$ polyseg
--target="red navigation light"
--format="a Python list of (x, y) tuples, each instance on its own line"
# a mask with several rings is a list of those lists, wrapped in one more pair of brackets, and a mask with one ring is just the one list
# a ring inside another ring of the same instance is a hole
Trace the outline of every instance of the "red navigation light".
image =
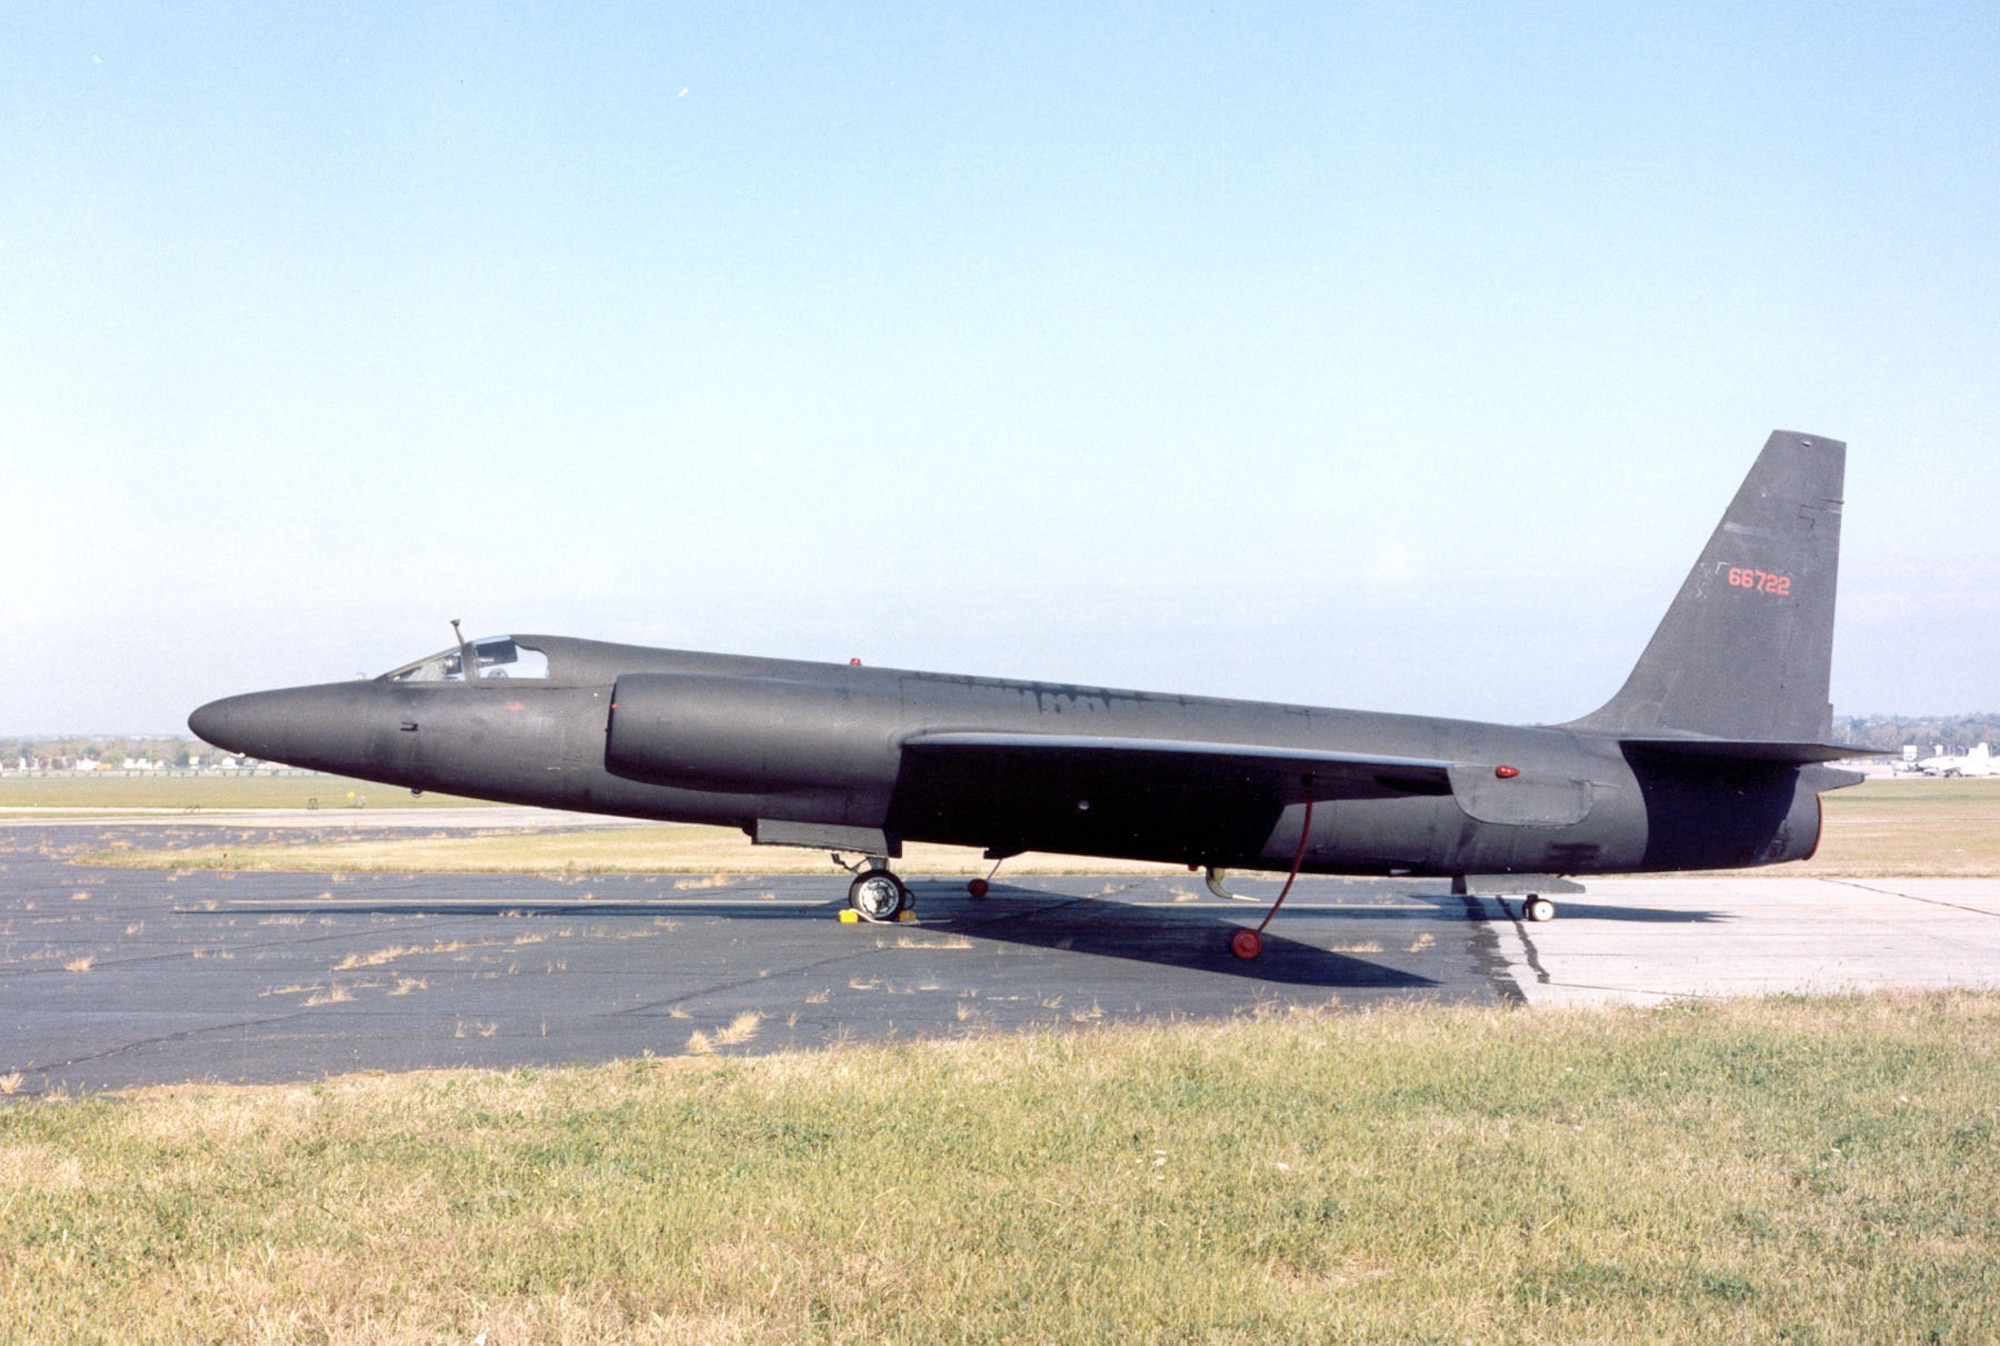
[(1520, 772), (1518, 768), (1508, 765), (1498, 765), (1495, 769), (1495, 777), (1502, 779), (1511, 779), (1519, 776)]
[(860, 667), (862, 663), (860, 658), (856, 657), (849, 660), (850, 666)]

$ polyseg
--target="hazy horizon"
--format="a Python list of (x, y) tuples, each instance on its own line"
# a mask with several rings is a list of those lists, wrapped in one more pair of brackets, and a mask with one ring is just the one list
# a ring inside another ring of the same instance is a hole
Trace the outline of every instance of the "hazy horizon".
[(2000, 705), (2000, 248), (2000, 13), (1943, 4), (1649, 13), (1496, 4), (1333, 13), (1314, 6), (877, 6), (864, 14), (653, 7), (491, 14), (379, 5), (269, 11), (114, 4), (0, 14), (0, 481), (0, 628), (11, 638), (0, 733), (94, 724), (169, 734), (214, 696), (381, 672), (467, 634), (535, 630), (655, 644), (1520, 722), (1574, 718), (1615, 692), (1768, 433), (1790, 428), (1850, 443), (1833, 703), (1843, 714)]

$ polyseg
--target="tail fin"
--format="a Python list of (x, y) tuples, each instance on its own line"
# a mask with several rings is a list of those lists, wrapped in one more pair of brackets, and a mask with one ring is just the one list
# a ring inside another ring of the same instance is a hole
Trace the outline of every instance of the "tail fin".
[(1567, 727), (1639, 737), (1699, 736), (1747, 742), (1822, 743), (1832, 727), (1828, 693), (1846, 444), (1814, 436), (1774, 431), (1624, 686), (1607, 704)]

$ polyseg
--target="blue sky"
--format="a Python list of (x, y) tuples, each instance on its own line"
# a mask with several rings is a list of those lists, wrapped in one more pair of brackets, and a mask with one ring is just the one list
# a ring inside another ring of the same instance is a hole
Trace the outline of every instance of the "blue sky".
[(558, 631), (654, 643), (1517, 720), (1579, 715), (1615, 690), (1769, 430), (1783, 426), (1851, 442), (1835, 703), (1844, 712), (2000, 707), (2000, 17), (1989, 5), (1677, 6), (1647, 16), (1600, 6), (1190, 7), (416, 6), (14, 6), (0, 12), (0, 620), (13, 645), (0, 732), (176, 731), (193, 704), (232, 691), (373, 673), (446, 644), (451, 616), (475, 631)]

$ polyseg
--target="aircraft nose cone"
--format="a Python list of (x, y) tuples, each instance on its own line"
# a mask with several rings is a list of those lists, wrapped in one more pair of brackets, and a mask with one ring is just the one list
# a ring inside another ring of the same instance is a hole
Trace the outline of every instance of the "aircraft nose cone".
[(400, 721), (397, 705), (383, 700), (383, 688), (371, 682), (355, 682), (263, 691), (228, 697), (202, 705), (188, 717), (189, 728), (204, 741), (234, 754), (306, 768), (355, 774), (375, 761), (384, 732)]
[(189, 728), (206, 742), (228, 751), (262, 759), (299, 764), (315, 752), (330, 725), (339, 725), (338, 707), (327, 704), (326, 688), (300, 688), (236, 695), (205, 704), (189, 715)]
[(189, 715), (188, 727), (205, 742), (228, 751), (263, 756), (259, 749), (267, 745), (280, 721), (268, 693), (256, 693), (223, 698), (203, 705)]
[(214, 746), (227, 748), (226, 739), (229, 735), (230, 703), (236, 698), (226, 698), (205, 704), (191, 713), (188, 718), (188, 727), (197, 737)]

